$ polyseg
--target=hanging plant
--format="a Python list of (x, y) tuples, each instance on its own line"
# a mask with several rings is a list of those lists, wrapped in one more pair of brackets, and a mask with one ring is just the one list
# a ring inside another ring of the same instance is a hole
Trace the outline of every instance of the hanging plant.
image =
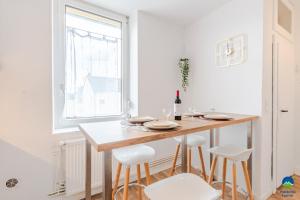
[(189, 75), (189, 59), (187, 58), (182, 58), (179, 60), (179, 64), (178, 64), (181, 71), (182, 89), (183, 88), (185, 92), (189, 83), (188, 79)]

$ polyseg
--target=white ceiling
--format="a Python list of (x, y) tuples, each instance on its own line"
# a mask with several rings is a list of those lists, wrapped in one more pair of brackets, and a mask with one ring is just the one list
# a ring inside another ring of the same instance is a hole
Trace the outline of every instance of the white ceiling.
[(91, 3), (107, 9), (115, 11), (129, 16), (134, 10), (140, 10), (145, 11), (151, 14), (168, 19), (168, 20), (172, 20), (179, 24), (188, 24), (205, 15), (227, 2), (231, 0), (85, 0)]

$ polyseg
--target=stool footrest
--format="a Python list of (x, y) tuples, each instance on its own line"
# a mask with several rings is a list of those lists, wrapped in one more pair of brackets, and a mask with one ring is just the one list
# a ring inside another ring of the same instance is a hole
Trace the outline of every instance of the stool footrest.
[[(143, 184), (135, 183), (131, 183), (127, 185), (130, 187), (134, 186), (138, 187), (142, 187), (140, 188), (144, 189), (147, 187)], [(117, 195), (120, 191), (124, 189), (124, 185), (120, 187), (119, 187), (115, 193), (114, 196), (114, 200), (117, 200)]]

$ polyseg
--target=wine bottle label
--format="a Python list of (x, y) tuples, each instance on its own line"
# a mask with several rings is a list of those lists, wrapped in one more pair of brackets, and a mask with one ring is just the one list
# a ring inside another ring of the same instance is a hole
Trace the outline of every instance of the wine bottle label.
[(174, 116), (181, 116), (181, 104), (174, 104)]

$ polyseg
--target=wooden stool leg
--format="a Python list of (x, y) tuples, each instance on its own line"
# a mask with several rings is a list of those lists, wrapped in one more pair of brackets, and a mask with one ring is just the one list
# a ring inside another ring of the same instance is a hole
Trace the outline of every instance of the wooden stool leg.
[(237, 179), (236, 175), (237, 177), (236, 170), (236, 164), (237, 163), (233, 162), (232, 169), (232, 176), (233, 180), (232, 185), (232, 198), (233, 200), (237, 200), (237, 180), (235, 179)]
[(214, 176), (214, 174), (217, 162), (218, 157), (216, 155), (213, 160), (212, 165), (210, 172), (209, 183), (211, 186)]
[(145, 171), (146, 175), (146, 179), (147, 185), (150, 185), (151, 183), (151, 179), (150, 170), (149, 163), (144, 163)]
[(123, 200), (128, 200), (128, 189), (130, 178), (130, 168), (129, 165), (126, 169), (125, 180), (124, 187)]
[(169, 175), (172, 176), (173, 176), (175, 171), (176, 167), (177, 160), (180, 148), (180, 144), (178, 144), (176, 148), (175, 158), (174, 158), (171, 170)]
[(222, 185), (222, 199), (226, 198), (225, 197), (226, 187), (226, 180), (227, 166), (227, 158), (224, 158), (223, 165), (223, 173), (222, 177), (223, 175), (222, 180), (223, 178), (222, 182), (223, 180)]
[[(141, 175), (140, 164), (137, 164), (137, 183), (140, 184), (141, 184)], [(142, 200), (142, 191), (140, 186), (138, 189), (139, 200)]]
[(202, 174), (205, 181), (207, 182), (207, 177), (206, 173), (205, 164), (202, 151), (202, 147), (200, 146), (198, 146), (199, 157), (201, 162), (202, 170)]
[(190, 148), (188, 148), (188, 171), (186, 172), (191, 173), (191, 169), (192, 157), (192, 149)]
[(114, 196), (116, 191), (118, 187), (120, 175), (122, 167), (122, 164), (120, 163), (118, 163), (116, 177), (115, 178), (114, 187), (112, 193), (112, 199), (114, 199)]
[(255, 199), (253, 197), (252, 187), (251, 186), (250, 179), (247, 166), (247, 162), (246, 161), (242, 161), (242, 165), (245, 179), (247, 188), (247, 191), (249, 195), (250, 200), (251, 200)]

